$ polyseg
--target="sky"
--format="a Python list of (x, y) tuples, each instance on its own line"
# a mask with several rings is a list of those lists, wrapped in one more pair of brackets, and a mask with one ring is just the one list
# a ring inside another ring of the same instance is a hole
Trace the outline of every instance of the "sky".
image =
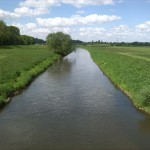
[(65, 33), (71, 35), (72, 39), (86, 41), (95, 41), (99, 40), (107, 42), (116, 42), (118, 38), (118, 42), (132, 42), (136, 41), (143, 42), (150, 42), (150, 0), (0, 0), (0, 20), (2, 20), (8, 25), (18, 26), (22, 35), (29, 35), (37, 38), (46, 39), (46, 37), (49, 33), (58, 32), (60, 31)]

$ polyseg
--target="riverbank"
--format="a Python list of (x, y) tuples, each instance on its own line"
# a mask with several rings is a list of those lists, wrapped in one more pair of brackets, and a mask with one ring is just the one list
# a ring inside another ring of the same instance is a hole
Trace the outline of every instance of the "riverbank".
[(147, 113), (150, 114), (150, 66), (149, 68), (150, 62), (150, 48), (140, 47), (115, 47), (107, 46), (109, 47), (91, 46), (86, 46), (82, 48), (84, 48), (88, 50), (90, 52), (91, 56), (95, 62), (110, 79), (115, 85), (121, 89), (124, 93), (130, 97), (133, 103), (138, 109), (142, 110)]
[(0, 74), (0, 106), (2, 106), (9, 102), (11, 97), (13, 96), (23, 89), (37, 76), (41, 73), (47, 68), (60, 58), (60, 56), (47, 50), (47, 46), (42, 46), (36, 45), (38, 46), (12, 46), (0, 48), (0, 69), (1, 67)]

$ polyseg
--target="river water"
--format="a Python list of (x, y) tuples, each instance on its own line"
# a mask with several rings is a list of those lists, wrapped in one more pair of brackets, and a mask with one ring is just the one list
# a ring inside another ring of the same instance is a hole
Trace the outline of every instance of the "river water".
[(53, 65), (45, 72), (34, 80), (32, 84), (18, 96), (14, 97), (10, 103), (0, 111), (0, 150), (77, 150), (98, 150), (102, 149), (119, 150), (137, 150), (144, 149), (142, 150), (150, 149), (150, 117), (144, 114), (139, 112), (133, 107), (131, 102), (127, 96), (126, 96), (112, 84), (92, 60), (88, 52), (82, 49), (77, 49), (77, 50)]

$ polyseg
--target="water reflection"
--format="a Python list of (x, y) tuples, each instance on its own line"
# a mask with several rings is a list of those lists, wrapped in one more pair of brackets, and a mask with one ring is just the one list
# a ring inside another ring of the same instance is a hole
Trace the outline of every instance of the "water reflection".
[(146, 118), (142, 118), (144, 119), (139, 121), (139, 126), (141, 131), (148, 134), (149, 136), (150, 132), (150, 117), (148, 116), (144, 117)]

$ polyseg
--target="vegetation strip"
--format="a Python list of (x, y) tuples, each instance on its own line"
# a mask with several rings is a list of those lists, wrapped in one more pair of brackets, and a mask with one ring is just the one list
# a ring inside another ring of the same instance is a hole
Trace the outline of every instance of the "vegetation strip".
[(34, 66), (33, 66), (27, 70), (25, 70), (18, 74), (20, 75), (15, 78), (11, 79), (8, 80), (8, 82), (2, 83), (0, 83), (0, 106), (2, 106), (8, 102), (9, 101), (9, 97), (11, 97), (13, 96), (24, 88), (38, 75), (41, 73), (52, 64), (60, 58), (60, 55), (53, 53), (49, 52), (50, 54), (49, 56), (45, 58), (46, 59), (41, 62), (37, 63), (36, 62)]
[(127, 56), (128, 55), (122, 55), (118, 53), (129, 53), (137, 55), (141, 55), (147, 59), (150, 59), (148, 54), (150, 54), (150, 50), (149, 48), (127, 47), (126, 48), (122, 47), (115, 47), (107, 46), (109, 47), (91, 46), (84, 46), (83, 48), (87, 49), (90, 52), (91, 56), (96, 63), (102, 70), (111, 80), (114, 84), (124, 91), (131, 99), (134, 105), (138, 108), (150, 114), (150, 67), (150, 62), (136, 58)]
[[(74, 45), (73, 47), (71, 36), (67, 34), (61, 33), (63, 32), (59, 32), (57, 33), (53, 33), (48, 35), (47, 38), (47, 42), (49, 49), (48, 51), (47, 46), (43, 45), (21, 46), (3, 46), (8, 44), (3, 41), (0, 45), (2, 45), (0, 48), (0, 69), (1, 67), (0, 74), (0, 106), (2, 106), (10, 101), (10, 97), (14, 96), (17, 93), (29, 84), (37, 75), (45, 70), (48, 66), (52, 64), (62, 56), (65, 56), (70, 53), (74, 50)], [(16, 33), (18, 34), (15, 36), (21, 38), (19, 29), (13, 26), (9, 27), (8, 27), (3, 23), (5, 22), (0, 21), (0, 25), (2, 25), (5, 29), (9, 28)], [(18, 43), (10, 43), (13, 44), (20, 44)], [(29, 43), (32, 44), (36, 44), (34, 43)]]

